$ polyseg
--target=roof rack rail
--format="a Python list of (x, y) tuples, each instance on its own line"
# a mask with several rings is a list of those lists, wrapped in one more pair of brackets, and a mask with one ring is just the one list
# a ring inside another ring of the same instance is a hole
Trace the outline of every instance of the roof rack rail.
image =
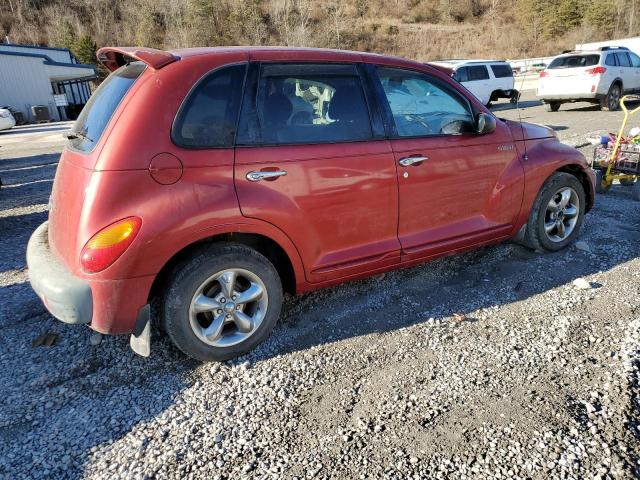
[(629, 50), (629, 48), (624, 46), (604, 46), (599, 48), (600, 51), (604, 51), (617, 49), (624, 50)]

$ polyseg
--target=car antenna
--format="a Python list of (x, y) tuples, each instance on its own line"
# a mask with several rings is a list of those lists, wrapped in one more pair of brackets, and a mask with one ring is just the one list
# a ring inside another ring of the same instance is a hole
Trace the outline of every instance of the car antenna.
[[(523, 88), (524, 84), (524, 80), (525, 74), (523, 74), (520, 83), (520, 87), (517, 91), (516, 96), (516, 107), (518, 115), (520, 129), (521, 129), (523, 145), (524, 150), (523, 159), (525, 161), (529, 160), (528, 159), (527, 153), (526, 138), (522, 124), (522, 116), (520, 106), (520, 98)], [(528, 66), (525, 59), (525, 73), (527, 72), (526, 67)]]

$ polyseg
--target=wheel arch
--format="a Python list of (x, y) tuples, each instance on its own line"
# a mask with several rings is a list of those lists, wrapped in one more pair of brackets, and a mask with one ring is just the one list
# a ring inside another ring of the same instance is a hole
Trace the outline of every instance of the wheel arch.
[(585, 213), (589, 212), (592, 209), (593, 205), (594, 192), (592, 191), (593, 187), (589, 179), (587, 174), (581, 166), (577, 164), (566, 164), (557, 169), (553, 173), (559, 172), (568, 173), (574, 176), (579, 180), (583, 187), (585, 191), (585, 195), (586, 203)]
[(297, 280), (303, 281), (304, 274), (298, 270), (302, 267), (296, 263), (299, 259), (292, 259), (290, 253), (279, 243), (265, 234), (246, 231), (232, 231), (214, 234), (196, 240), (181, 248), (166, 261), (153, 281), (149, 294), (149, 302), (159, 296), (172, 272), (177, 265), (186, 259), (196, 250), (206, 244), (227, 242), (241, 244), (254, 249), (266, 257), (275, 267), (281, 279), (283, 289), (286, 293), (295, 294), (297, 290)]

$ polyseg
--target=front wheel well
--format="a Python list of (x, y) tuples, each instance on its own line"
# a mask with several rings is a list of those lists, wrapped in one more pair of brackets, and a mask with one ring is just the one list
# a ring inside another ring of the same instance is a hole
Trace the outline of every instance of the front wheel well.
[(592, 186), (587, 176), (581, 167), (577, 165), (566, 165), (555, 171), (559, 172), (563, 172), (568, 173), (574, 176), (579, 180), (583, 187), (585, 191), (585, 195), (587, 202), (585, 212), (590, 211), (593, 206), (592, 197), (592, 191), (591, 193)]
[(176, 266), (188, 258), (193, 252), (204, 244), (228, 242), (245, 245), (256, 250), (263, 255), (274, 265), (281, 279), (283, 291), (295, 295), (296, 286), (295, 272), (292, 263), (284, 250), (278, 243), (267, 237), (259, 234), (241, 233), (232, 232), (217, 235), (200, 240), (189, 245), (178, 252), (164, 265), (156, 277), (152, 285), (149, 296), (149, 302), (160, 296), (166, 283)]

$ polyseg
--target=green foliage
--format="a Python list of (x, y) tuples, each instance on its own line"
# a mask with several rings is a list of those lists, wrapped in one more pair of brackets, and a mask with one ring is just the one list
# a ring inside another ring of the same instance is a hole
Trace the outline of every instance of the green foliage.
[(71, 48), (71, 50), (76, 57), (80, 63), (87, 64), (96, 64), (96, 53), (97, 47), (91, 36), (88, 35), (84, 35), (77, 39), (77, 40)]

